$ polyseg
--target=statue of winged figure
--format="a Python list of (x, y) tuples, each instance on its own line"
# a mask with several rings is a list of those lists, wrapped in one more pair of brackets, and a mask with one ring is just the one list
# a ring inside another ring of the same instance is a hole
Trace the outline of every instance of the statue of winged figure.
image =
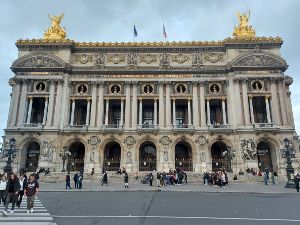
[(248, 13), (243, 13), (241, 14), (238, 10), (236, 14), (238, 18), (239, 22), (239, 26), (242, 28), (244, 28), (248, 26), (248, 23), (250, 15), (250, 11), (249, 9)]
[(65, 39), (66, 35), (66, 33), (64, 29), (60, 26), (60, 24), (64, 16), (64, 13), (60, 14), (62, 15), (56, 16), (51, 16), (49, 13), (48, 16), (51, 21), (51, 25), (44, 34), (44, 39), (48, 39), (57, 40)]
[(60, 24), (64, 16), (64, 13), (60, 14), (62, 15), (56, 16), (51, 16), (49, 13), (48, 16), (51, 21), (52, 22), (51, 27), (55, 27), (60, 26)]

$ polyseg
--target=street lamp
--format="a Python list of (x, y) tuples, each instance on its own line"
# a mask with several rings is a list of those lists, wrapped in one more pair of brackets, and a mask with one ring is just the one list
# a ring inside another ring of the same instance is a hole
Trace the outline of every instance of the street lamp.
[(287, 178), (288, 180), (285, 187), (288, 188), (295, 188), (295, 184), (292, 178), (291, 177), (292, 173), (294, 176), (294, 169), (292, 165), (292, 163), (295, 157), (295, 151), (293, 147), (291, 147), (291, 141), (287, 138), (286, 138), (283, 140), (284, 144), (284, 149), (281, 150), (282, 154), (282, 158), (284, 158), (287, 164), (286, 170), (287, 174)]
[(63, 168), (61, 172), (65, 172), (66, 171), (65, 168), (65, 162), (71, 154), (71, 152), (66, 150), (65, 146), (63, 150), (64, 151), (59, 152), (59, 156), (62, 158), (63, 162)]
[(17, 150), (15, 146), (16, 146), (16, 142), (15, 138), (10, 138), (9, 143), (9, 147), (7, 149), (3, 149), (3, 153), (2, 157), (8, 157), (7, 161), (6, 162), (6, 166), (4, 168), (4, 172), (8, 174), (11, 174), (12, 172), (12, 168), (11, 163), (12, 165), (13, 160), (16, 156), (16, 154)]
[(229, 148), (223, 152), (223, 154), (227, 161), (228, 172), (233, 172), (232, 168), (231, 167), (231, 162), (234, 157), (235, 157), (235, 153), (236, 153), (234, 149), (233, 151), (231, 147), (227, 147)]

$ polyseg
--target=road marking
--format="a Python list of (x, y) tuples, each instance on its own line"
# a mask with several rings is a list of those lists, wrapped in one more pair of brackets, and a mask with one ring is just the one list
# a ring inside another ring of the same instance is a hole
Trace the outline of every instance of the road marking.
[[(26, 216), (22, 217), (8, 216), (6, 217), (0, 217), (0, 221), (15, 221), (15, 222), (19, 220), (22, 221), (27, 221), (25, 220), (32, 221), (51, 221), (54, 219), (51, 217), (41, 217), (43, 216), (37, 217), (32, 216), (30, 217), (24, 217)], [(6, 223), (6, 225), (11, 225), (8, 223)], [(33, 222), (32, 225), (34, 225)]]
[(195, 217), (197, 216), (192, 217), (186, 216), (188, 217), (180, 216), (94, 216), (90, 215), (86, 216), (69, 216), (55, 215), (51, 215), (52, 217), (57, 218), (152, 218), (171, 219), (197, 219), (220, 220), (235, 220), (254, 221), (274, 221), (293, 222), (300, 222), (300, 219), (293, 219), (275, 218), (258, 218), (238, 217)]

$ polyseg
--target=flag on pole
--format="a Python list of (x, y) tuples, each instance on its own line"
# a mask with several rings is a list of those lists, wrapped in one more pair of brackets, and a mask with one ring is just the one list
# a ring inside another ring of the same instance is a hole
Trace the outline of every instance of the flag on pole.
[(134, 36), (135, 38), (139, 36), (138, 35), (135, 25), (134, 26)]
[(167, 35), (164, 23), (163, 21), (163, 34), (164, 38), (167, 38)]

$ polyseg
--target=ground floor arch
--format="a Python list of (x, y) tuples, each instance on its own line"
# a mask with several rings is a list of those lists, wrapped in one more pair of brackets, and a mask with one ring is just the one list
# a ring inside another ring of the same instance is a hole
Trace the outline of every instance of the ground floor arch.
[(73, 143), (72, 143), (69, 148), (69, 152), (71, 153), (68, 159), (67, 170), (70, 171), (80, 171), (84, 169), (85, 148), (85, 146), (82, 142), (78, 141)]
[(228, 172), (231, 172), (232, 170), (231, 160), (229, 157), (229, 148), (224, 142), (220, 141), (217, 141), (213, 143), (211, 147), (212, 166), (212, 171), (217, 171), (224, 170)]
[(175, 146), (175, 168), (180, 168), (184, 170), (185, 171), (193, 171), (193, 157), (191, 145), (187, 142), (183, 141), (179, 141)]
[(263, 141), (265, 140), (258, 142), (257, 147), (257, 153), (258, 167), (260, 171), (265, 171), (266, 169), (269, 171), (278, 170), (276, 157), (276, 153), (275, 149), (273, 145), (267, 141)]
[(157, 170), (157, 154), (156, 145), (153, 143), (149, 141), (148, 141), (141, 143), (139, 150), (139, 171), (150, 171)]
[(103, 166), (103, 170), (110, 171), (116, 171), (120, 168), (121, 160), (121, 147), (119, 143), (115, 141), (114, 141), (107, 143), (104, 148)]
[(40, 152), (40, 144), (36, 141), (30, 141), (26, 143), (25, 144), (22, 149), (21, 158), (20, 169), (22, 169), (26, 168), (27, 171), (34, 172), (38, 169), (39, 164)]

